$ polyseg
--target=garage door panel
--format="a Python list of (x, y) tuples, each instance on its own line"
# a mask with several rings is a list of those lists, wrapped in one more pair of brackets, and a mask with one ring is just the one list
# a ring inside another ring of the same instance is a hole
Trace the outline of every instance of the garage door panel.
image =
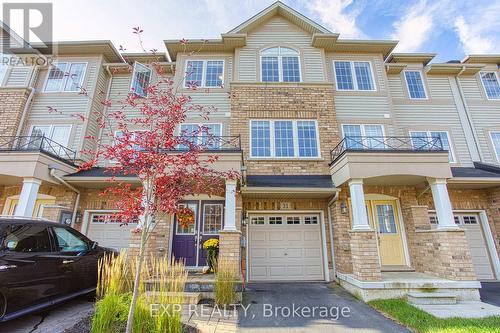
[[(108, 247), (113, 248), (119, 250), (124, 248), (128, 248), (129, 244), (130, 244), (131, 232), (136, 226), (135, 222), (127, 225), (123, 225), (119, 223), (113, 222), (105, 223), (107, 222), (93, 222), (91, 218), (88, 222), (87, 237), (94, 241), (98, 242), (100, 246)], [(97, 215), (105, 215), (110, 213), (103, 213)]]
[[(248, 238), (249, 242), (249, 279), (255, 281), (289, 281), (312, 280), (322, 280), (324, 279), (320, 225), (303, 225), (303, 217), (300, 224), (269, 225), (267, 220), (265, 225), (250, 225)], [(284, 221), (287, 221), (287, 214), (282, 215)], [(301, 216), (291, 212), (289, 216)]]

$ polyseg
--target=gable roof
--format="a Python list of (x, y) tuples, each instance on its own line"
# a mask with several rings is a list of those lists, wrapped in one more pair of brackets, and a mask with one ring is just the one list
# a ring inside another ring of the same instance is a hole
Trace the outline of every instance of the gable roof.
[(229, 31), (228, 34), (239, 33), (246, 33), (272, 17), (276, 15), (280, 15), (298, 26), (304, 30), (312, 34), (317, 33), (332, 33), (331, 31), (305, 16), (279, 1), (277, 1), (241, 24)]

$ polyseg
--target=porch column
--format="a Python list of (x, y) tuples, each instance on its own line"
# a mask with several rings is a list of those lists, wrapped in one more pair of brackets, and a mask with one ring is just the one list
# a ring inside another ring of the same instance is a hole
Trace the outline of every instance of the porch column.
[(431, 188), (436, 213), (438, 220), (437, 229), (457, 229), (455, 222), (451, 203), (450, 201), (446, 183), (446, 179), (429, 178), (428, 181)]
[(34, 178), (26, 178), (23, 180), (23, 184), (18, 204), (15, 210), (14, 216), (27, 217), (32, 217), (38, 193), (39, 188), (41, 184), (41, 180)]
[(223, 231), (237, 231), (236, 226), (236, 188), (237, 180), (226, 180), (225, 197), (225, 209), (224, 222), (224, 226)]
[(371, 230), (368, 219), (366, 210), (364, 194), (363, 187), (363, 179), (353, 179), (348, 182), (350, 192), (351, 200), (352, 222), (353, 220), (352, 230)]

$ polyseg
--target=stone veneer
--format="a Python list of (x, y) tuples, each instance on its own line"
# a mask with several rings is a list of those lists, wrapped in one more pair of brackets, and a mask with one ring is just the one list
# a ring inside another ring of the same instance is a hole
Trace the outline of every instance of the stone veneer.
[(24, 110), (29, 94), (29, 89), (25, 88), (0, 88), (0, 136), (15, 136), (18, 128), (19, 128), (23, 110)]
[[(230, 129), (231, 135), (241, 135), (241, 142), (244, 153), (244, 159), (248, 174), (278, 174), (285, 175), (308, 174), (329, 174), (329, 151), (339, 143), (339, 129), (334, 110), (334, 104), (333, 87), (329, 84), (323, 84), (309, 85), (305, 84), (287, 85), (282, 84), (278, 85), (231, 84), (231, 116)], [(266, 159), (250, 159), (250, 119), (308, 119), (317, 120), (319, 132), (321, 155), (318, 159), (305, 160), (301, 159), (282, 159), (278, 160)]]

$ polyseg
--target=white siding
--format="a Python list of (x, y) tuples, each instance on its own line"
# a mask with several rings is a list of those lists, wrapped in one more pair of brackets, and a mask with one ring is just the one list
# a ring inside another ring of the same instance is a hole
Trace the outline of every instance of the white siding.
[(248, 33), (246, 46), (242, 48), (236, 53), (238, 57), (237, 62), (238, 70), (237, 81), (251, 82), (260, 81), (260, 77), (256, 74), (260, 72), (260, 51), (265, 48), (278, 45), (291, 47), (299, 50), (301, 58), (301, 64), (302, 80), (305, 82), (325, 82), (324, 58), (321, 50), (310, 46), (312, 36), (284, 18), (279, 16), (275, 16), (254, 30)]
[(11, 67), (10, 69), (10, 73), (8, 73), (8, 77), (5, 86), (9, 87), (14, 86), (27, 86), (29, 83), (29, 79), (31, 74), (32, 68), (33, 67), (21, 66), (17, 66), (15, 67)]

